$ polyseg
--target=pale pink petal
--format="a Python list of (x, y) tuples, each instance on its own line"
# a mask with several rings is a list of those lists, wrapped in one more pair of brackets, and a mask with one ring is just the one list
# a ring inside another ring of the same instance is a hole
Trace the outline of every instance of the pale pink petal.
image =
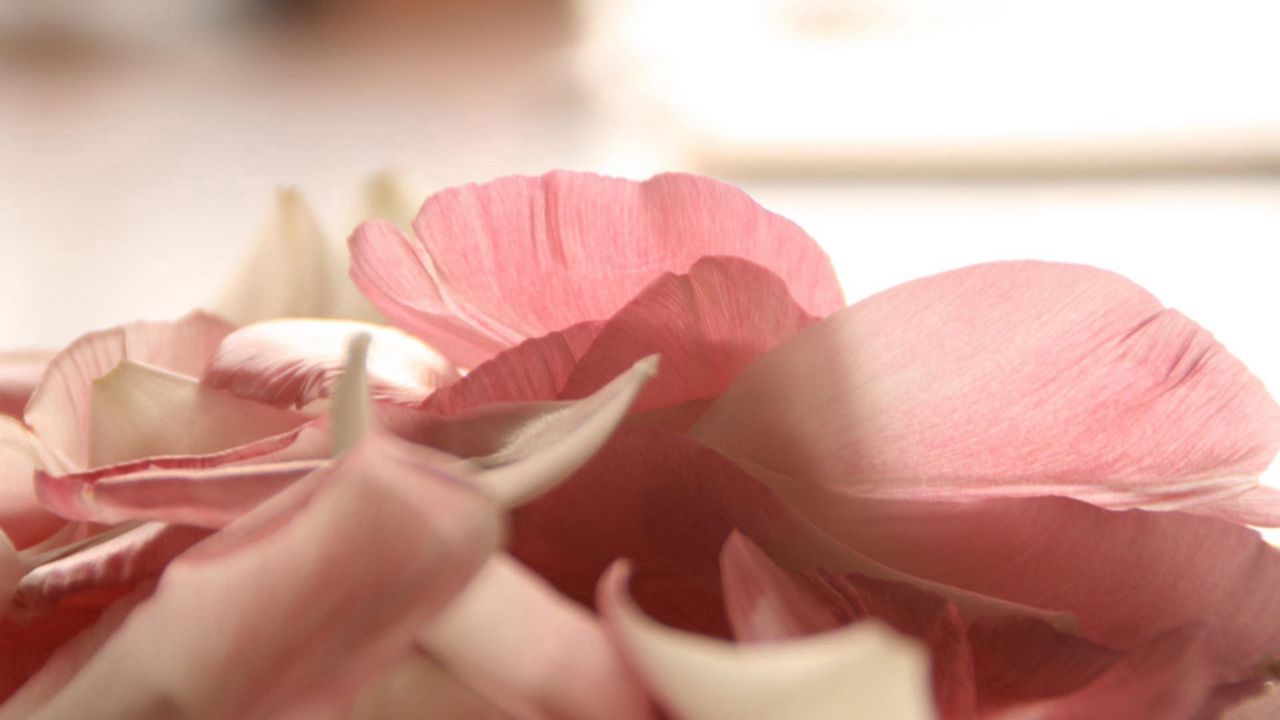
[(157, 577), (171, 560), (211, 534), (203, 528), (177, 526), (156, 522), (139, 525), (121, 533), (109, 532), (99, 541), (88, 544), (65, 556), (43, 563), (26, 573), (18, 585), (14, 603), (19, 607), (38, 610), (49, 606), (68, 596), (86, 591), (134, 584), (141, 580)]
[(64, 523), (43, 507), (36, 496), (35, 476), (39, 461), (34, 437), (21, 423), (7, 416), (0, 416), (0, 528), (18, 548), (27, 547), (52, 534)]
[(604, 322), (585, 322), (538, 338), (527, 340), (481, 364), (457, 382), (435, 392), (423, 405), (423, 409), (433, 413), (452, 415), (470, 412), (491, 404), (517, 402), (556, 400), (575, 368), (603, 327)]
[(824, 719), (841, 720), (899, 718), (903, 720), (935, 718), (930, 698), (927, 655), (919, 646), (874, 622), (860, 623), (838, 630), (785, 642), (746, 646), (667, 628), (645, 615), (627, 595), (625, 566), (617, 565), (601, 580), (600, 603), (611, 630), (649, 687), (667, 709), (684, 720), (735, 720), (748, 717), (760, 720)]
[(1224, 521), (1176, 512), (1110, 511), (1067, 498), (995, 499), (957, 503), (910, 501), (875, 501), (824, 494), (799, 501), (807, 516), (836, 538), (890, 566), (921, 577), (1029, 605), (1067, 611), (1077, 617), (1084, 637), (1118, 649), (1128, 649), (1166, 631), (1192, 624), (1207, 625), (1224, 683), (1250, 677), (1263, 657), (1280, 655), (1280, 615), (1274, 611), (1280, 591), (1280, 551), (1264, 542), (1257, 532)]
[(152, 468), (124, 474), (103, 476), (93, 482), (87, 482), (80, 476), (52, 476), (40, 474), (36, 481), (42, 505), (62, 518), (108, 524), (136, 520), (153, 520), (198, 527), (220, 528), (323, 464), (324, 460), (298, 460), (289, 462), (178, 468)]
[(92, 390), (94, 381), (108, 373), (125, 359), (196, 379), (203, 375), (219, 343), (233, 329), (226, 322), (206, 313), (194, 312), (174, 322), (138, 322), (88, 334), (75, 341), (52, 359), (25, 412), (25, 420), (47, 447), (75, 469), (88, 466)]
[(736, 529), (766, 550), (775, 560), (791, 571), (859, 572), (877, 578), (915, 582), (953, 601), (969, 616), (1030, 613), (1065, 627), (1068, 623), (1059, 616), (925, 582), (881, 565), (831, 539), (804, 520), (772, 492), (724, 458), (685, 437), (658, 429), (633, 427), (618, 435), (578, 472), (539, 498), (512, 510), (509, 551), (570, 597), (590, 606), (599, 575), (619, 556), (632, 559), (637, 573), (631, 589), (645, 608), (665, 622), (711, 634), (729, 635), (720, 592), (719, 556), (726, 539)]
[(1122, 277), (1088, 267), (1034, 262), (1009, 262), (977, 266), (911, 282), (867, 299), (806, 330), (751, 366), (700, 421), (693, 434), (724, 453), (778, 473), (868, 496), (928, 499), (1066, 494), (1104, 506), (1191, 510), (1249, 488), (1280, 446), (1280, 409), (1254, 377), (1203, 330)]
[(51, 351), (22, 351), (0, 353), (0, 414), (21, 419), (25, 407), (31, 395), (35, 389), (49, 361), (55, 354)]
[(636, 405), (636, 412), (718, 397), (753, 360), (817, 320), (796, 304), (783, 281), (770, 271), (740, 258), (701, 258), (683, 275), (665, 275), (653, 282), (607, 321), (587, 353), (580, 359), (561, 391), (561, 397), (580, 397), (594, 391), (638, 359), (654, 352), (663, 356), (664, 372), (649, 386)]
[(330, 396), (343, 367), (346, 341), (357, 333), (368, 333), (372, 339), (366, 364), (372, 398), (408, 404), (418, 404), (435, 390), (458, 379), (457, 370), (439, 354), (413, 337), (391, 327), (351, 321), (308, 319), (285, 319), (257, 323), (233, 332), (223, 340), (202, 382), (208, 387), (228, 390), (237, 396), (281, 407), (303, 408), (313, 402)]
[(209, 454), (238, 447), (259, 439), (287, 432), (306, 421), (306, 416), (238, 398), (226, 391), (211, 389), (190, 378), (125, 360), (107, 374), (95, 380), (91, 392), (89, 433), (90, 441), (89, 464), (93, 466), (113, 465), (150, 456)]
[(681, 273), (701, 257), (719, 255), (742, 257), (775, 270), (807, 311), (820, 317), (844, 305), (829, 259), (796, 225), (759, 207), (739, 189), (707, 178), (677, 174), (659, 175), (643, 183), (579, 173), (557, 172), (538, 177), (513, 177), (447, 190), (428, 199), (414, 222), (415, 239), (406, 238), (387, 222), (364, 223), (351, 238), (352, 278), (374, 305), (396, 324), (427, 340), (460, 364), (471, 367), (518, 342), (585, 321), (607, 319), (663, 271)]
[(463, 587), (492, 551), (499, 533), (493, 507), (483, 497), (442, 475), (425, 475), (403, 466), (385, 446), (393, 441), (375, 432), (346, 454), (332, 470), (319, 472), (267, 502), (169, 565), (154, 595), (137, 609), (73, 680), (41, 710), (40, 718), (77, 718), (90, 711), (97, 718), (165, 718), (180, 713), (205, 718), (301, 717), (348, 705), (364, 683), (398, 660), (410, 647), (415, 633)]
[(652, 718), (650, 704), (592, 614), (566, 599), (529, 570), (507, 556), (497, 554), (455, 600), (419, 634), (419, 644), (457, 676), (516, 717), (548, 717), (587, 720), (605, 717), (619, 720)]
[(1273, 720), (1280, 716), (1280, 683), (1272, 681), (1263, 692), (1233, 706), (1223, 715), (1221, 720)]
[(412, 652), (400, 660), (380, 677), (376, 678), (362, 690), (351, 712), (337, 713), (334, 720), (394, 720), (402, 718), (416, 720), (510, 720), (514, 717), (504, 712), (489, 699), (461, 682), (435, 660), (421, 652)]

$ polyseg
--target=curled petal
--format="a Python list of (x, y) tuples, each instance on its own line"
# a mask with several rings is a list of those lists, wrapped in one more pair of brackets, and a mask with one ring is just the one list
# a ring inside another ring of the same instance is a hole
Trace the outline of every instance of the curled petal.
[(225, 391), (211, 389), (190, 378), (125, 360), (107, 374), (93, 382), (89, 428), (90, 447), (89, 464), (101, 467), (159, 455), (203, 455), (231, 449), (292, 430), (307, 420), (304, 416), (238, 398)]
[(332, 467), (276, 496), (169, 565), (154, 595), (139, 607), (70, 682), (32, 717), (158, 718), (179, 715), (218, 718), (304, 717), (347, 705), (366, 681), (379, 674), (410, 648), (415, 632), (457, 593), (488, 556), (498, 540), (498, 526), (492, 506), (479, 495), (439, 473), (427, 476), (401, 465), (395, 453), (384, 452), (381, 435), (371, 434)]
[(21, 418), (26, 405), (54, 353), (48, 351), (0, 352), (0, 414), (16, 418)]
[(27, 547), (49, 536), (63, 523), (42, 506), (36, 495), (35, 476), (40, 463), (34, 437), (21, 423), (9, 417), (0, 416), (0, 528), (17, 547)]
[(495, 555), (461, 594), (419, 635), (419, 644), (442, 664), (516, 717), (549, 717), (586, 720), (592, 718), (642, 719), (652, 717), (647, 698), (637, 685), (593, 615), (568, 600), (507, 555)]
[(907, 283), (853, 305), (799, 334), (751, 366), (701, 419), (693, 435), (731, 456), (778, 473), (866, 496), (912, 499), (951, 499), (1010, 496), (1067, 495), (1112, 508), (1209, 509), (1251, 487), (1280, 446), (1280, 409), (1254, 377), (1206, 332), (1120, 276), (1087, 267), (1035, 262), (985, 264)]
[(208, 387), (228, 390), (237, 396), (281, 407), (303, 408), (313, 402), (330, 396), (341, 373), (348, 339), (358, 333), (369, 334), (371, 341), (367, 361), (368, 378), (373, 399), (409, 404), (420, 403), (436, 389), (457, 379), (457, 370), (440, 355), (416, 339), (393, 328), (363, 322), (310, 319), (284, 319), (257, 323), (233, 332), (223, 340), (202, 382)]
[(695, 260), (708, 255), (738, 256), (776, 270), (808, 312), (823, 316), (844, 304), (830, 262), (812, 240), (795, 225), (759, 207), (738, 189), (706, 178), (677, 174), (661, 175), (641, 183), (586, 174), (559, 172), (539, 177), (515, 177), (445, 191), (426, 200), (414, 223), (415, 238), (406, 238), (389, 223), (376, 221), (360, 226), (350, 240), (353, 279), (374, 305), (396, 324), (425, 339), (462, 365), (471, 367), (518, 342), (585, 321), (607, 318), (662, 272), (684, 272)]
[(643, 614), (626, 593), (627, 571), (625, 565), (615, 565), (601, 581), (599, 602), (613, 633), (643, 679), (668, 710), (687, 720), (725, 720), (750, 717), (762, 720), (799, 718), (828, 719), (934, 718), (935, 714), (930, 701), (927, 656), (920, 647), (875, 623), (861, 623), (839, 630), (785, 642), (753, 646), (742, 646), (665, 627)]
[(194, 312), (174, 322), (138, 322), (88, 334), (75, 341), (51, 360), (25, 411), (24, 418), (46, 446), (74, 469), (89, 465), (91, 400), (94, 381), (104, 376), (125, 360), (169, 371), (175, 374), (197, 379), (203, 375), (220, 342), (232, 329), (226, 322), (206, 313)]

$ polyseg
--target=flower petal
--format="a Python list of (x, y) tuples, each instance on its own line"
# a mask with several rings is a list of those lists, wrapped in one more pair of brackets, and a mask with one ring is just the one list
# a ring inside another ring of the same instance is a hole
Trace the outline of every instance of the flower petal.
[(52, 534), (63, 522), (43, 507), (37, 497), (34, 479), (37, 469), (40, 465), (34, 437), (21, 423), (7, 416), (0, 416), (0, 528), (17, 547), (22, 548), (33, 544)]
[(516, 717), (526, 717), (643, 719), (651, 717), (649, 703), (592, 614), (561, 597), (554, 589), (508, 556), (496, 555), (457, 598), (419, 634), (419, 644), (459, 677)]
[(226, 391), (211, 389), (190, 378), (125, 360), (113, 370), (93, 382), (89, 428), (90, 444), (89, 465), (105, 466), (153, 456), (211, 454), (289, 431), (307, 421), (304, 416), (238, 398)]
[(54, 353), (49, 351), (0, 352), (0, 414), (16, 418), (21, 418), (26, 405)]
[(210, 314), (194, 312), (174, 322), (138, 322), (88, 334), (75, 341), (52, 359), (25, 412), (25, 420), (41, 440), (60, 460), (74, 468), (83, 468), (89, 464), (90, 408), (93, 381), (108, 373), (125, 359), (196, 379), (203, 375), (219, 343), (233, 328)]
[(1266, 544), (1255, 531), (1219, 520), (1175, 512), (1109, 511), (1067, 498), (994, 499), (968, 502), (877, 501), (826, 494), (799, 500), (806, 516), (838, 539), (881, 562), (911, 574), (1027, 605), (1068, 611), (1077, 617), (1084, 637), (1117, 649), (1129, 649), (1164, 632), (1193, 624), (1206, 624), (1224, 683), (1252, 675), (1263, 657), (1280, 655), (1280, 616), (1275, 611), (1275, 598), (1280, 595), (1280, 550)]
[(318, 472), (267, 502), (169, 565), (154, 595), (131, 614), (127, 621), (37, 717), (80, 717), (91, 708), (96, 718), (156, 718), (183, 714), (211, 718), (301, 717), (350, 702), (362, 684), (408, 650), (415, 632), (463, 587), (497, 543), (498, 531), (494, 508), (477, 494), (443, 476), (425, 476), (403, 465), (382, 446), (391, 440), (373, 432), (328, 471)]
[(1249, 488), (1280, 446), (1280, 409), (1257, 380), (1203, 330), (1121, 277), (1088, 267), (1033, 262), (980, 265), (908, 283), (851, 306), (788, 341), (748, 369), (700, 421), (693, 435), (728, 454), (772, 471), (868, 496), (931, 499), (1065, 494), (1112, 508), (1194, 509)]
[(648, 685), (670, 711), (687, 720), (713, 720), (738, 718), (836, 720), (935, 717), (928, 690), (928, 665), (925, 653), (915, 644), (873, 623), (860, 623), (844, 629), (787, 642), (746, 647), (665, 627), (644, 615), (626, 593), (627, 572), (624, 565), (615, 565), (601, 581), (600, 602), (612, 631)]
[(414, 223), (415, 239), (406, 238), (387, 222), (362, 224), (351, 238), (352, 277), (368, 298), (394, 323), (425, 339), (461, 365), (472, 367), (508, 347), (582, 321), (606, 319), (662, 272), (682, 272), (703, 255), (740, 256), (776, 271), (807, 311), (821, 317), (844, 304), (831, 264), (815, 243), (795, 225), (762, 209), (735, 187), (692, 175), (659, 175), (643, 183), (586, 174), (558, 172), (538, 177), (513, 177), (444, 191), (426, 200)]
[(419, 720), (511, 720), (511, 716), (501, 710), (488, 699), (461, 682), (435, 660), (421, 652), (411, 652), (400, 660), (380, 677), (376, 678), (362, 690), (351, 711), (337, 716), (343, 720), (390, 720), (400, 718)]
[(329, 397), (343, 368), (347, 339), (358, 333), (366, 333), (372, 338), (368, 357), (368, 377), (373, 399), (410, 404), (420, 403), (434, 390), (457, 379), (457, 370), (440, 355), (416, 339), (393, 328), (363, 322), (311, 319), (285, 319), (257, 323), (233, 332), (223, 340), (202, 381), (207, 387), (228, 390), (237, 396), (281, 407), (303, 408), (314, 401)]

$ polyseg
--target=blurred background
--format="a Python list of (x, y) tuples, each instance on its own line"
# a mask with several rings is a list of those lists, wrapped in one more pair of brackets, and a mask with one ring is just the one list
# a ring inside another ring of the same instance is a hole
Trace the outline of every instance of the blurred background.
[(1280, 42), (1280, 4), (1270, 0), (755, 0), (95, 0), (2, 0), (0, 12), (0, 348), (60, 346), (84, 330), (137, 318), (173, 316), (214, 299), (269, 214), (276, 188), (295, 185), (308, 197), (335, 243), (354, 227), (361, 183), (376, 171), (393, 170), (424, 195), (444, 185), (570, 167), (637, 177), (672, 168), (705, 172), (742, 185), (765, 205), (802, 224), (833, 255), (851, 301), (915, 276), (994, 258), (1034, 257), (1085, 262), (1121, 271), (1210, 328), (1272, 387), (1280, 392), (1275, 249), (1280, 237)]

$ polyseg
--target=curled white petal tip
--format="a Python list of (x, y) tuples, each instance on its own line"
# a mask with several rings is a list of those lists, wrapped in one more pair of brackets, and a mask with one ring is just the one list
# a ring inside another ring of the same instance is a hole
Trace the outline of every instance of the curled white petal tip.
[(369, 428), (371, 415), (366, 364), (371, 337), (369, 333), (361, 332), (353, 335), (348, 342), (343, 374), (339, 380), (331, 408), (332, 433), (331, 444), (331, 455), (338, 455), (357, 443)]

